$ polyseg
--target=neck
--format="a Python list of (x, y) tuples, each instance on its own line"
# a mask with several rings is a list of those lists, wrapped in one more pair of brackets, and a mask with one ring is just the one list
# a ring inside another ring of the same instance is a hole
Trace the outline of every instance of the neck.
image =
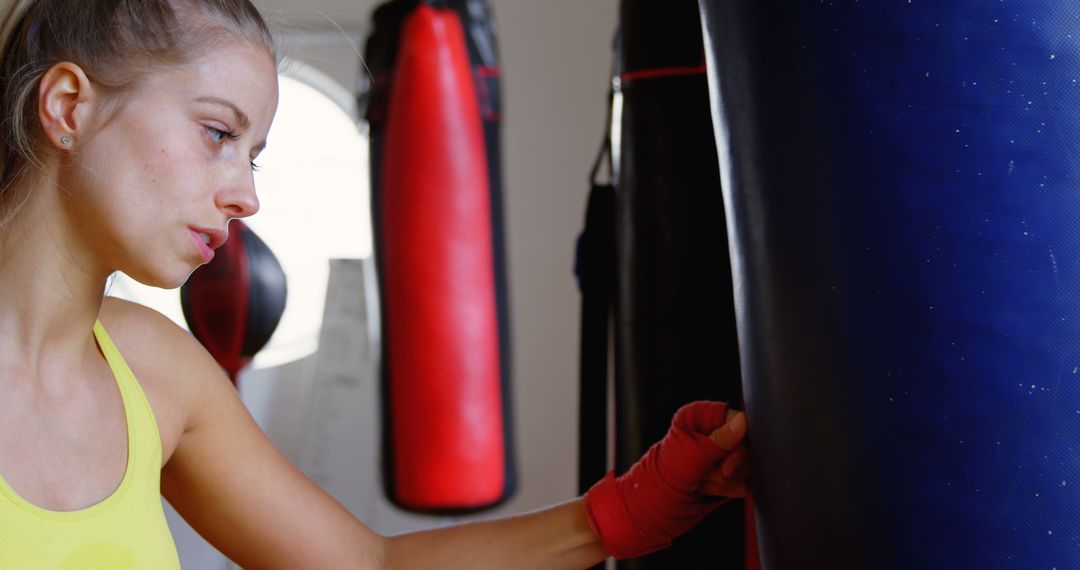
[(99, 312), (109, 271), (89, 255), (63, 214), (58, 199), (59, 191), (49, 176), (41, 176), (4, 198), (18, 199), (23, 203), (0, 230), (0, 301), (0, 370), (18, 370), (21, 376), (64, 378), (63, 369), (86, 358), (89, 351), (94, 349), (90, 331)]

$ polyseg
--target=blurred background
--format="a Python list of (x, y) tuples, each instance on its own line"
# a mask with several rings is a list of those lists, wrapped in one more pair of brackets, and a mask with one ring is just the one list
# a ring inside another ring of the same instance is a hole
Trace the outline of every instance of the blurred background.
[[(444, 394), (454, 359), (432, 357), (435, 337), (469, 362), (484, 360), (486, 345), (466, 335), (485, 321), (477, 302), (458, 312), (415, 302), (447, 282), (463, 298), (483, 288), (469, 281), (489, 259), (459, 265), (458, 231), (504, 220), (512, 347), (509, 413), (518, 489), (483, 518), (526, 511), (576, 496), (611, 466), (623, 471), (663, 434), (679, 404), (702, 398), (744, 404), (751, 421), (752, 515), (734, 500), (663, 552), (618, 564), (620, 570), (733, 567), (764, 568), (1080, 568), (1080, 460), (1073, 444), (1080, 435), (1080, 384), (1068, 380), (1080, 370), (1080, 203), (1076, 191), (1080, 97), (1080, 19), (1073, 2), (840, 2), (492, 0), (502, 61), (456, 71), (481, 99), (492, 76), (503, 85), (503, 216), (466, 218), (443, 190), (463, 187), (453, 170), (468, 160), (465, 121), (439, 123), (457, 110), (440, 81), (454, 65), (425, 39), (395, 42), (394, 13), (382, 9), (378, 34), (369, 27), (373, 3), (260, 2), (277, 26), (286, 55), (280, 111), (258, 179), (264, 209), (250, 224), (282, 262), (289, 292), (280, 328), (238, 380), (244, 401), (281, 450), (377, 532), (392, 534), (466, 520), (461, 514), (407, 515), (385, 499), (382, 452), (408, 455), (442, 434), (436, 453), (466, 441), (451, 429), (425, 427), (447, 401), (474, 425), (488, 393)], [(172, 516), (185, 567), (219, 569), (227, 563)], [(141, 299), (180, 319), (176, 292), (143, 291), (119, 277), (111, 292)], [(433, 475), (413, 488), (426, 491), (470, 470), (400, 466), (388, 482)], [(364, 124), (357, 94), (393, 83), (393, 105)], [(610, 109), (610, 184), (588, 179)], [(431, 337), (399, 334), (414, 322), (379, 315), (458, 323)], [(373, 232), (367, 172), (383, 164), (375, 196), (378, 232)], [(410, 431), (421, 436), (382, 447), (379, 434)], [(359, 55), (369, 40), (385, 49), (366, 66)], [(388, 81), (387, 45), (405, 48)], [(398, 398), (402, 368), (421, 386)], [(381, 415), (383, 395), (414, 406)], [(497, 376), (465, 367), (460, 379)], [(393, 415), (393, 430), (381, 430), (380, 418)], [(575, 265), (583, 283), (584, 300), (576, 292)], [(467, 443), (459, 457), (482, 455)], [(379, 392), (384, 369), (392, 390)]]
[[(288, 279), (288, 304), (270, 343), (240, 375), (239, 388), (249, 411), (283, 452), (377, 532), (392, 534), (469, 520), (470, 516), (429, 516), (408, 514), (389, 504), (379, 483), (378, 374), (370, 352), (352, 349), (327, 356), (334, 346), (319, 346), (331, 260), (349, 260), (336, 265), (344, 281), (357, 280), (357, 307), (374, 308), (367, 127), (355, 100), (371, 81), (361, 56), (369, 32), (374, 0), (263, 0), (255, 2), (275, 29), (286, 60), (282, 68), (280, 106), (255, 178), (263, 208), (248, 223), (280, 260)], [(589, 188), (588, 173), (605, 128), (613, 37), (618, 13), (616, 0), (491, 1), (497, 22), (503, 86), (503, 187), (512, 346), (513, 449), (518, 473), (518, 490), (505, 504), (475, 517), (497, 517), (531, 510), (576, 497), (579, 298), (573, 274), (575, 241), (581, 230)], [(225, 569), (229, 563), (169, 509), (169, 518), (184, 568)], [(149, 304), (183, 324), (178, 292), (147, 289), (119, 274), (110, 293)], [(375, 325), (362, 332), (371, 342), (379, 334)], [(334, 366), (349, 368), (349, 374), (336, 374)]]

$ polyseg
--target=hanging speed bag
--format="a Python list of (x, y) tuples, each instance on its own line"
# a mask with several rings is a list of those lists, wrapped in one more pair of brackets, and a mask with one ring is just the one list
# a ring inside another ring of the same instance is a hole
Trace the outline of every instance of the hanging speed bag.
[(216, 252), (212, 261), (196, 270), (181, 288), (181, 302), (184, 316), (193, 335), (202, 343), (235, 383), (239, 372), (267, 342), (276, 328), (284, 311), (287, 289), (284, 271), (269, 247), (249, 228), (238, 219), (230, 222), (230, 237)]
[(405, 19), (386, 114), (377, 200), (378, 236), (384, 316), (384, 368), (387, 421), (386, 448), (389, 495), (396, 504), (417, 511), (457, 511), (484, 508), (504, 499), (506, 457), (501, 394), (499, 338), (488, 172), (481, 119), (460, 20), (454, 12), (421, 4)]
[(702, 0), (720, 162), (728, 209), (760, 545), (768, 569), (1080, 568), (1080, 461), (1080, 194), (1076, 189), (1080, 137), (1080, 13), (1072, 0), (908, 2), (759, 2), (751, 0)]

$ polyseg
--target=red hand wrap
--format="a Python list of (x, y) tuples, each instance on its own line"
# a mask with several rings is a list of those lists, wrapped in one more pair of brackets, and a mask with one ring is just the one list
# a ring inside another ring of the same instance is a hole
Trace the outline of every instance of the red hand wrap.
[(585, 505), (590, 525), (600, 538), (607, 552), (616, 558), (637, 557), (663, 549), (727, 500), (700, 495), (695, 492), (705, 477), (729, 452), (720, 448), (708, 436), (725, 423), (727, 405), (719, 402), (694, 402), (679, 409), (666, 436), (652, 447), (628, 472), (617, 478), (611, 472), (585, 494)]

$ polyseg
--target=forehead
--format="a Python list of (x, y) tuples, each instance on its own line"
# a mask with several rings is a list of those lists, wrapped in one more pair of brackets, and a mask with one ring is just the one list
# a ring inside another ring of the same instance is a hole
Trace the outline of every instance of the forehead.
[(184, 64), (161, 69), (144, 78), (140, 89), (168, 98), (172, 104), (195, 105), (215, 100), (229, 102), (250, 118), (252, 128), (267, 129), (276, 109), (278, 97), (278, 79), (275, 61), (265, 48), (254, 44), (228, 42), (210, 49), (193, 60)]

